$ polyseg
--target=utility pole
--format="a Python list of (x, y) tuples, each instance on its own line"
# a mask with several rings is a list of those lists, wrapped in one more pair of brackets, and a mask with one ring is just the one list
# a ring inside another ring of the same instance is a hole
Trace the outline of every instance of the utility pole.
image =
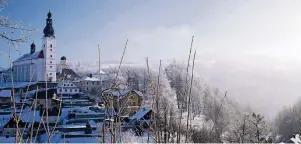
[(100, 83), (99, 81), (100, 85), (100, 89), (102, 92), (102, 84), (101, 75), (100, 70), (101, 72), (100, 65), (100, 48), (98, 44), (99, 59), (98, 65), (99, 63), (98, 67), (99, 65), (98, 74), (99, 72), (99, 77)]
[(99, 70), (98, 71), (100, 76), (100, 48), (98, 44), (98, 46), (99, 58), (99, 63), (98, 61), (99, 66)]

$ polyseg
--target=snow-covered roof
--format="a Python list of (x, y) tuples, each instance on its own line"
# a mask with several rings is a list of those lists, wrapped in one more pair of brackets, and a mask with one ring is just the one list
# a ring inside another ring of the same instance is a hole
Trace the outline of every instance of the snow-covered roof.
[(130, 92), (130, 90), (124, 89), (125, 90), (121, 90), (111, 91), (111, 92), (113, 96), (123, 96)]
[(146, 107), (142, 108), (138, 111), (138, 112), (133, 115), (134, 116), (132, 116), (128, 118), (132, 120), (136, 119), (140, 119), (144, 116), (149, 112), (150, 112), (151, 109), (145, 108)]
[(27, 60), (35, 59), (39, 58), (40, 53), (42, 52), (43, 53), (42, 49), (41, 51), (38, 51), (32, 54), (29, 53), (25, 54), (13, 62), (15, 62)]
[(88, 81), (101, 81), (97, 78), (92, 78), (94, 77), (90, 78), (92, 77), (87, 77), (83, 80)]
[[(14, 89), (15, 88), (23, 88), (29, 86), (27, 85), (32, 85), (37, 83), (35, 82), (13, 82)], [(3, 88), (12, 88), (12, 82), (0, 82), (0, 89)]]
[[(124, 96), (130, 92), (131, 92), (131, 90), (127, 89), (122, 89), (122, 90), (108, 91), (109, 92), (114, 96), (120, 97), (118, 96)], [(142, 97), (143, 97), (143, 96), (142, 92), (135, 90), (133, 90), (133, 93), (134, 92), (138, 95)]]
[(19, 113), (17, 114), (23, 122), (33, 123), (34, 122), (40, 122), (41, 120), (40, 114), (39, 111), (27, 109), (26, 109), (21, 112), (23, 113)]
[[(40, 115), (40, 111), (29, 109), (31, 108), (27, 108), (23, 110), (22, 113), (17, 113), (17, 114), (23, 122), (27, 122), (30, 123), (35, 122), (39, 122), (43, 119), (40, 118), (46, 118), (46, 116), (41, 117)], [(68, 114), (69, 109), (65, 108), (62, 108), (61, 111), (61, 116), (59, 116), (59, 120), (61, 120), (65, 118)], [(49, 120), (49, 122), (55, 122), (56, 120), (56, 119), (53, 121)], [(11, 116), (12, 118), (12, 115)]]
[(0, 70), (0, 73), (8, 73), (10, 70), (10, 68), (6, 69), (5, 70), (4, 68)]
[(11, 95), (11, 90), (1, 90), (0, 93), (0, 97), (10, 97)]
[(105, 74), (105, 72), (104, 71), (100, 69), (98, 73), (99, 74)]
[(141, 97), (143, 97), (143, 93), (140, 91), (134, 90), (135, 93)]

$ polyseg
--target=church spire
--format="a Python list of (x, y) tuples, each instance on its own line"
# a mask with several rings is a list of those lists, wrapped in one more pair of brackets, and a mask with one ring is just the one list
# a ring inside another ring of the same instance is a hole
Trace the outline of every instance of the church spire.
[(49, 9), (49, 13), (47, 15), (48, 18), (46, 20), (46, 25), (43, 31), (44, 33), (44, 37), (54, 37), (54, 30), (52, 26), (52, 15)]

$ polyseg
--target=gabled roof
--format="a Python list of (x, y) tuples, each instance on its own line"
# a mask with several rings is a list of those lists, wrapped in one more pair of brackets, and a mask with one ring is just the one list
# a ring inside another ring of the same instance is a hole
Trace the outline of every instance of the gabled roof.
[(68, 79), (68, 75), (72, 76), (71, 77), (71, 79), (78, 78), (80, 78), (80, 76), (71, 69), (67, 68), (66, 69), (62, 69), (62, 71), (57, 73), (57, 77), (59, 78), (63, 78)]
[(11, 97), (11, 90), (1, 90), (0, 93), (0, 97)]
[(134, 90), (135, 93), (141, 97), (143, 97), (143, 93), (140, 91)]
[(100, 74), (101, 75), (106, 74), (103, 70), (99, 69), (101, 70), (97, 70), (97, 72), (92, 75), (99, 75)]
[(17, 62), (27, 60), (36, 59), (40, 58), (44, 58), (44, 54), (42, 49), (41, 51), (38, 51), (32, 54), (29, 53), (25, 54), (13, 62)]
[(140, 96), (140, 97), (144, 97), (143, 96), (142, 92), (136, 90), (122, 89), (124, 90), (120, 90), (110, 91), (109, 90), (104, 92), (109, 92), (110, 93), (114, 96), (120, 97), (118, 96), (124, 96), (131, 92), (133, 92)]
[(90, 78), (92, 77), (87, 77), (83, 79), (86, 81), (101, 81), (97, 78), (92, 78), (94, 77)]
[(136, 119), (140, 119), (146, 115), (147, 113), (151, 111), (152, 110), (147, 108), (143, 107), (145, 108), (141, 108), (138, 112), (133, 115), (134, 116), (132, 116), (128, 118), (132, 120)]
[(123, 96), (129, 93), (130, 91), (131, 90), (123, 89), (125, 90), (121, 90), (111, 91), (111, 92), (113, 96)]
[(15, 82), (14, 80), (13, 84), (10, 80), (10, 82), (0, 82), (0, 89), (3, 88), (3, 89), (6, 88), (12, 88), (13, 85), (14, 87), (15, 88), (22, 88), (30, 86), (28, 85), (33, 85), (37, 83), (38, 82)]
[(22, 113), (17, 113), (18, 117), (19, 115), (20, 120), (23, 120), (21, 121), (31, 123), (36, 122), (40, 122), (41, 118), (40, 116), (40, 112), (35, 110), (25, 109), (24, 110)]

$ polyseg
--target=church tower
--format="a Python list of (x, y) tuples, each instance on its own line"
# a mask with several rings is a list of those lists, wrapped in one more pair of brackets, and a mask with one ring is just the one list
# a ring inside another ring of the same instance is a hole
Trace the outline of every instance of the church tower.
[(52, 26), (52, 15), (49, 10), (49, 13), (47, 14), (46, 25), (43, 31), (44, 35), (42, 39), (42, 49), (44, 53), (45, 59), (44, 63), (45, 69), (45, 81), (57, 82), (56, 81), (56, 40), (54, 34), (54, 30)]
[(64, 71), (63, 70), (63, 69), (67, 69), (67, 61), (65, 56), (62, 56), (60, 60), (60, 72)]

